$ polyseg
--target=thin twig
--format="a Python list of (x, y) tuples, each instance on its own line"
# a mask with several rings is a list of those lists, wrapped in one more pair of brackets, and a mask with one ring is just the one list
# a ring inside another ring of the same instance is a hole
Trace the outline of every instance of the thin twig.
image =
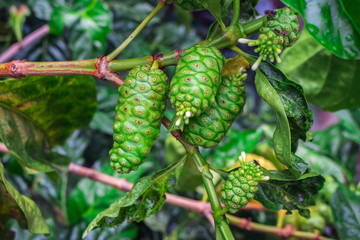
[(10, 60), (15, 56), (25, 47), (40, 39), (48, 34), (50, 29), (48, 25), (44, 25), (28, 35), (21, 42), (17, 42), (11, 45), (6, 51), (1, 54), (0, 55), (0, 63), (6, 62)]

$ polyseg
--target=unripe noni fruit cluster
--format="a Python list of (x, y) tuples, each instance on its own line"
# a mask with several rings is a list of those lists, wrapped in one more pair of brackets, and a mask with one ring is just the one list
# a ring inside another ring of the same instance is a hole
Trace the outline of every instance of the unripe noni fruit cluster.
[(252, 162), (246, 162), (246, 157), (244, 151), (239, 158), (241, 163), (241, 167), (235, 170), (231, 171), (226, 181), (222, 184), (221, 193), (221, 199), (224, 204), (228, 209), (229, 212), (233, 213), (237, 212), (240, 208), (245, 207), (249, 202), (253, 200), (254, 196), (258, 189), (259, 181), (264, 181), (269, 180), (269, 177), (264, 175), (259, 166)]
[[(172, 121), (172, 125), (175, 129), (184, 127), (184, 137), (190, 144), (205, 147), (214, 147), (222, 140), (234, 120), (242, 111), (245, 101), (244, 81), (247, 75), (243, 73), (249, 65), (245, 58), (228, 59), (223, 73), (224, 58), (220, 51), (214, 47), (201, 45), (195, 45), (185, 50), (180, 59), (170, 85), (170, 100), (177, 113)], [(131, 70), (125, 80), (124, 85), (119, 88), (120, 95), (116, 112), (114, 127), (114, 142), (113, 147), (110, 151), (110, 164), (118, 173), (127, 173), (138, 168), (149, 153), (160, 132), (160, 125), (166, 105), (166, 95), (168, 87), (167, 78), (164, 72), (158, 68), (158, 64), (156, 61), (153, 66), (147, 65), (138, 66)], [(239, 59), (239, 62), (234, 69), (234, 63)]]
[(245, 39), (241, 38), (239, 40), (240, 43), (246, 43), (250, 46), (258, 46), (254, 51), (260, 55), (257, 61), (253, 64), (252, 69), (255, 70), (263, 59), (269, 58), (271, 62), (275, 60), (279, 63), (281, 62), (279, 55), (286, 47), (292, 46), (295, 41), (299, 38), (299, 27), (300, 27), (297, 14), (289, 8), (285, 8), (279, 9), (272, 11), (266, 11), (267, 15), (265, 22), (263, 27), (259, 30), (260, 34), (256, 40)]

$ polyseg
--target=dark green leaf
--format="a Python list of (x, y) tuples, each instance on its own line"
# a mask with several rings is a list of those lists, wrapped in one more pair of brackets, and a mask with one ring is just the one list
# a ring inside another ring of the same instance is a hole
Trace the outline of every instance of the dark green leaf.
[(167, 190), (175, 184), (178, 176), (178, 172), (182, 169), (183, 161), (180, 161), (162, 170), (151, 176), (147, 176), (142, 178), (133, 185), (131, 191), (115, 202), (107, 209), (98, 214), (88, 226), (83, 234), (83, 238), (92, 230), (101, 227), (114, 227), (126, 220), (139, 222), (140, 221), (160, 210), (165, 202), (165, 194)]
[(287, 76), (300, 84), (304, 89), (307, 99), (313, 104), (325, 110), (334, 111), (341, 109), (356, 108), (360, 106), (360, 84), (358, 84), (358, 77), (360, 73), (360, 60), (344, 60), (337, 57), (323, 48), (304, 30), (300, 39), (292, 48), (285, 50), (282, 56), (282, 62), (279, 67)]
[(212, 158), (211, 164), (216, 168), (225, 169), (233, 166), (238, 159), (239, 155), (243, 151), (247, 153), (252, 151), (256, 146), (260, 140), (263, 136), (263, 131), (261, 128), (244, 131), (239, 131), (231, 128), (226, 136), (226, 138), (220, 146), (216, 148)]
[(250, 21), (248, 20), (253, 19), (258, 15), (259, 15), (255, 7), (257, 5), (258, 1), (259, 0), (241, 0), (241, 4), (240, 19), (240, 24), (245, 24), (243, 23)]
[(360, 36), (352, 24), (344, 10), (339, 3), (338, 0), (315, 0), (311, 1), (301, 0), (281, 0), (286, 4), (296, 10), (304, 19), (306, 23), (306, 27), (310, 33), (321, 45), (341, 58), (346, 59), (360, 59)]
[(58, 35), (61, 35), (65, 26), (69, 27), (69, 46), (72, 51), (72, 59), (87, 59), (103, 55), (106, 48), (106, 39), (107, 35), (111, 30), (111, 14), (107, 6), (104, 2), (97, 0), (94, 1), (86, 0), (78, 1), (72, 6), (61, 6), (54, 8), (49, 24), (51, 33)]
[(308, 173), (304, 174), (298, 179), (294, 178), (293, 174), (288, 170), (268, 170), (263, 169), (264, 173), (270, 177), (269, 181), (260, 182), (258, 191), (256, 194), (255, 199), (259, 201), (267, 208), (273, 211), (278, 211), (282, 209), (285, 209), (291, 212), (293, 210), (298, 210), (301, 215), (308, 218), (309, 216), (309, 211), (306, 207), (314, 203), (313, 200), (314, 195), (323, 187), (324, 182), (324, 178), (315, 173)]
[(293, 153), (291, 148), (292, 144), (291, 133), (288, 116), (285, 108), (281, 98), (278, 93), (272, 85), (270, 78), (280, 79), (285, 79), (285, 77), (282, 73), (275, 69), (271, 64), (267, 63), (265, 64), (261, 63), (257, 72), (255, 80), (256, 89), (258, 93), (272, 108), (275, 112), (278, 120), (275, 132), (274, 133), (273, 140), (274, 148), (276, 156), (279, 161), (292, 169), (293, 173), (298, 176), (305, 172), (307, 168), (306, 163), (302, 159), (295, 155)]
[(313, 114), (309, 107), (305, 98), (303, 89), (300, 85), (286, 78), (284, 74), (268, 62), (262, 62), (259, 68), (262, 73), (266, 76), (272, 86), (280, 97), (283, 104), (286, 115), (289, 123), (291, 135), (291, 146), (292, 152), (295, 152), (299, 139), (306, 141), (306, 134), (312, 126), (313, 122)]
[(19, 114), (27, 118), (41, 129), (43, 130), (51, 144), (54, 145), (63, 142), (75, 129), (85, 127), (90, 121), (95, 110), (96, 102), (95, 82), (91, 77), (85, 76), (50, 76), (48, 77), (30, 77), (17, 80), (8, 80), (0, 82), (0, 106), (7, 109), (7, 111)]
[(334, 219), (334, 224), (338, 234), (341, 240), (355, 240), (359, 239), (360, 233), (360, 197), (353, 192), (348, 189), (345, 185), (340, 185), (335, 193), (332, 198), (330, 202)]
[(360, 21), (359, 17), (360, 13), (360, 2), (355, 0), (339, 0), (341, 6), (347, 15), (347, 16), (354, 26), (359, 33), (360, 31)]
[(33, 201), (27, 197), (19, 193), (6, 179), (4, 173), (4, 167), (0, 161), (0, 221), (5, 224), (9, 219), (14, 218), (17, 220), (22, 228), (27, 228), (30, 232), (35, 233), (49, 233), (48, 227), (43, 218), (39, 209)]
[(52, 171), (50, 166), (61, 165), (67, 165), (69, 160), (65, 157), (51, 151), (52, 146), (65, 140), (76, 128), (85, 127), (90, 120), (95, 109), (96, 102), (94, 81), (90, 77), (84, 76), (65, 76), (61, 77), (41, 77), (23, 78), (20, 80), (8, 80), (0, 82), (0, 127), (0, 135), (4, 143), (13, 155), (17, 157), (24, 166), (39, 171)]

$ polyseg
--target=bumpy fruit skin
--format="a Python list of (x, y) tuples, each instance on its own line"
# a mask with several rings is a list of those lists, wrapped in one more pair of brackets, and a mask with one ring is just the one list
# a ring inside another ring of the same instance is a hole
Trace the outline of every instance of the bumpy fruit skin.
[(195, 45), (185, 50), (179, 61), (170, 86), (170, 100), (173, 107), (176, 111), (177, 127), (184, 121), (187, 122), (188, 118), (199, 115), (209, 107), (215, 100), (215, 96), (218, 88), (221, 82), (221, 78), (222, 68), (225, 60), (220, 51), (213, 47), (209, 46)]
[(113, 147), (110, 151), (110, 166), (119, 173), (127, 173), (138, 168), (147, 156), (160, 133), (160, 125), (166, 105), (165, 100), (167, 88), (167, 77), (164, 72), (159, 69), (151, 69), (151, 65), (141, 65), (131, 70), (125, 80), (124, 85), (119, 88), (120, 95), (116, 109), (116, 113), (114, 127), (114, 142)]
[(231, 171), (226, 181), (222, 184), (221, 195), (221, 200), (231, 213), (235, 213), (241, 208), (246, 206), (248, 202), (253, 201), (254, 195), (258, 189), (258, 182), (261, 180), (266, 180), (270, 179), (266, 176), (265, 177), (259, 167), (253, 162), (247, 162), (246, 163), (244, 159), (241, 163), (241, 168)]
[(184, 127), (183, 136), (189, 144), (210, 148), (217, 146), (224, 137), (235, 119), (242, 111), (246, 98), (244, 80), (248, 76), (245, 74), (239, 73), (235, 76), (224, 76), (215, 100), (213, 104), (205, 111), (198, 116), (189, 119), (189, 123)]
[(249, 46), (258, 46), (254, 51), (260, 55), (258, 62), (269, 57), (270, 61), (274, 61), (275, 60), (280, 63), (281, 61), (279, 55), (284, 48), (292, 46), (295, 41), (299, 38), (299, 26), (298, 17), (296, 13), (289, 8), (281, 8), (283, 9), (278, 9), (269, 13), (263, 27), (259, 29), (260, 34), (257, 40), (239, 39), (239, 43), (248, 43)]

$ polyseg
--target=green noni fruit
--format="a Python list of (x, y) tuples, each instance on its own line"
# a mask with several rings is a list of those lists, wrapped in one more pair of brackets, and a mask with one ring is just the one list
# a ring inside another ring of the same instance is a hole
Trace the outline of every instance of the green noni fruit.
[(279, 55), (284, 48), (292, 46), (295, 41), (299, 38), (299, 27), (300, 27), (297, 14), (291, 9), (286, 7), (286, 8), (279, 9), (272, 11), (268, 11), (267, 17), (263, 27), (259, 29), (260, 34), (257, 40), (243, 39), (244, 38), (239, 39), (239, 43), (246, 43), (250, 46), (258, 46), (254, 51), (260, 55), (258, 59), (252, 67), (253, 71), (257, 68), (261, 61), (269, 57), (270, 61), (276, 60), (279, 64), (281, 61)]
[(259, 181), (269, 180), (269, 176), (264, 176), (263, 172), (260, 170), (260, 166), (257, 165), (253, 162), (246, 162), (246, 157), (244, 152), (239, 158), (241, 163), (241, 167), (235, 170), (231, 171), (226, 181), (222, 184), (221, 191), (221, 199), (225, 206), (228, 208), (229, 212), (233, 213), (237, 212), (240, 208), (245, 207), (249, 202), (253, 200), (254, 196), (258, 189), (258, 185)]
[(116, 109), (116, 113), (114, 127), (114, 133), (113, 137), (114, 141), (113, 147), (110, 151), (110, 164), (114, 170), (120, 173), (127, 173), (138, 168), (147, 156), (160, 133), (161, 120), (166, 106), (165, 100), (167, 89), (167, 77), (164, 72), (157, 68), (155, 63), (152, 68), (150, 65), (143, 65), (136, 67), (130, 71), (125, 80), (124, 85), (119, 88), (120, 95)]
[(172, 105), (176, 110), (176, 115), (172, 121), (173, 130), (181, 128), (184, 123), (188, 123), (188, 118), (199, 115), (204, 111), (215, 101), (215, 96), (218, 88), (221, 82), (221, 74), (223, 65), (225, 60), (221, 52), (214, 47), (198, 45), (195, 45), (185, 50), (179, 61), (170, 86), (170, 100)]
[[(248, 74), (242, 73), (248, 65), (240, 68), (236, 73), (222, 77), (222, 82), (220, 86), (214, 102), (209, 108), (198, 116), (189, 119), (189, 123), (184, 127), (183, 134), (184, 139), (190, 144), (200, 146), (207, 148), (211, 148), (217, 146), (224, 137), (235, 119), (242, 111), (246, 98), (244, 82)], [(225, 65), (224, 70), (227, 69), (228, 61)]]

